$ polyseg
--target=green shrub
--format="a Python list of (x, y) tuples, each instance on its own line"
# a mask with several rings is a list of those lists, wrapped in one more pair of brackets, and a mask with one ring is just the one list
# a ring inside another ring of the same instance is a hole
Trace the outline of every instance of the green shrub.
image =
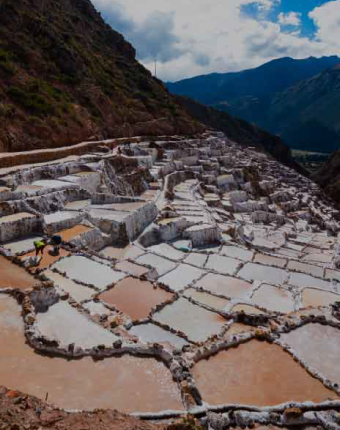
[(40, 116), (44, 116), (53, 115), (55, 111), (54, 105), (42, 94), (31, 91), (28, 89), (13, 86), (8, 89), (7, 94), (14, 100), (32, 113)]
[(15, 108), (12, 106), (8, 104), (4, 103), (0, 103), (0, 117), (7, 118), (9, 118), (14, 115), (15, 111)]
[(16, 69), (14, 65), (11, 61), (11, 55), (7, 51), (2, 48), (0, 48), (0, 68), (4, 71), (9, 75), (11, 76), (15, 75), (16, 71)]

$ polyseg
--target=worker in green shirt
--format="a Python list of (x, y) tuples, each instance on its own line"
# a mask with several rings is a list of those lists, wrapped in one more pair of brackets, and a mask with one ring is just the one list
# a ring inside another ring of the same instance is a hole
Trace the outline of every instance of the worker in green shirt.
[(41, 240), (34, 241), (35, 252), (36, 254), (34, 255), (38, 256), (41, 253), (42, 256), (43, 254), (45, 246), (46, 248), (47, 243), (45, 239), (41, 239)]

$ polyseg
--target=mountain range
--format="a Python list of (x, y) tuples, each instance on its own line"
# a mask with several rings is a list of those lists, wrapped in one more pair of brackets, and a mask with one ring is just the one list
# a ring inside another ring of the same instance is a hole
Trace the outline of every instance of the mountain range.
[(312, 57), (302, 60), (296, 60), (289, 58), (274, 60), (257, 68), (240, 72), (219, 74), (215, 73), (167, 84), (168, 89), (174, 94), (193, 98), (198, 101), (241, 118), (259, 126), (274, 134), (278, 135), (292, 148), (310, 151), (327, 152), (332, 152), (340, 147), (340, 58), (336, 56), (317, 58)]
[(296, 167), (289, 150), (280, 139), (242, 121), (235, 120), (225, 113), (202, 107), (192, 109), (193, 102), (180, 100), (172, 96), (162, 82), (156, 78), (136, 60), (135, 49), (123, 36), (107, 25), (89, 0), (0, 0), (0, 151), (19, 151), (68, 145), (86, 140), (133, 136), (137, 135), (156, 136), (181, 134), (192, 135), (203, 132), (208, 128), (222, 130), (237, 142), (262, 148), (284, 163)]

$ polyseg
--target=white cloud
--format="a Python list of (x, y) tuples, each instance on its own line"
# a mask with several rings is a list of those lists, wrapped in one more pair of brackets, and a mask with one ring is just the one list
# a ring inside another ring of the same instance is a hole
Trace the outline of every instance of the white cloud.
[(331, 48), (338, 53), (340, 52), (340, 0), (330, 1), (321, 6), (316, 8), (309, 13), (309, 17), (314, 20), (314, 22), (318, 29), (316, 36), (316, 39), (320, 42), (326, 44), (330, 48)]
[(301, 13), (295, 12), (291, 12), (284, 14), (286, 13), (281, 12), (278, 16), (278, 20), (280, 25), (285, 26), (292, 26), (297, 27), (301, 25)]
[[(281, 0), (145, 0), (141, 1), (131, 0), (93, 0), (95, 5), (114, 29), (120, 31), (137, 49), (137, 56), (149, 70), (154, 70), (154, 59), (158, 60), (158, 76), (165, 80), (176, 80), (200, 74), (241, 70), (257, 66), (278, 57), (289, 56), (300, 58), (323, 55), (331, 53), (334, 45), (334, 32), (332, 44), (329, 39), (329, 33), (326, 27), (327, 17), (322, 8), (315, 9), (310, 15), (319, 29), (317, 41), (301, 36), (294, 25), (291, 31), (277, 23), (269, 22), (268, 13)], [(243, 7), (254, 4), (262, 12), (256, 19), (244, 13)], [(282, 15), (281, 21), (298, 23), (299, 15)], [(339, 31), (340, 26), (335, 30), (334, 10), (333, 17), (328, 17), (333, 23), (333, 31)], [(340, 0), (332, 2), (338, 7)]]

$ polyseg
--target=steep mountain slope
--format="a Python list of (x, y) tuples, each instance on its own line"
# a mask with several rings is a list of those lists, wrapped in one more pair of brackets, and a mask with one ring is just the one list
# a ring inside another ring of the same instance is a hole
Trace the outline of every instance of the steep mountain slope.
[(340, 66), (328, 70), (310, 79), (303, 81), (283, 92), (276, 95), (269, 107), (265, 121), (268, 129), (277, 133), (294, 148), (311, 151), (332, 152), (340, 148)]
[(300, 165), (293, 160), (290, 149), (284, 144), (280, 138), (269, 133), (257, 127), (252, 125), (241, 119), (235, 118), (226, 113), (204, 105), (193, 100), (182, 96), (175, 96), (176, 100), (186, 111), (189, 114), (208, 127), (225, 132), (229, 138), (241, 144), (247, 145), (256, 146), (266, 151), (279, 161), (288, 166), (307, 176), (309, 175)]
[(328, 161), (324, 164), (320, 170), (313, 175), (312, 179), (319, 184), (330, 197), (332, 197), (335, 202), (340, 206), (340, 150), (334, 152)]
[(173, 83), (167, 83), (167, 87), (174, 94), (190, 97), (202, 103), (213, 105), (218, 104), (228, 106), (228, 113), (236, 113), (231, 109), (239, 109), (238, 106), (243, 103), (247, 104), (247, 100), (263, 98), (260, 102), (272, 97), (275, 93), (280, 92), (301, 81), (309, 78), (329, 68), (333, 67), (340, 62), (340, 58), (335, 56), (329, 57), (316, 58), (312, 57), (304, 60), (297, 60), (290, 58), (284, 58), (272, 61), (257, 68), (234, 73), (228, 73), (220, 74), (216, 73), (203, 76), (199, 76)]
[(160, 81), (154, 79), (148, 71), (135, 60), (135, 50), (122, 36), (106, 25), (89, 0), (0, 0), (0, 122), (0, 151), (13, 151), (67, 145), (94, 137), (108, 137), (147, 134), (166, 134), (183, 132), (190, 133), (202, 131), (202, 127), (179, 108)]

